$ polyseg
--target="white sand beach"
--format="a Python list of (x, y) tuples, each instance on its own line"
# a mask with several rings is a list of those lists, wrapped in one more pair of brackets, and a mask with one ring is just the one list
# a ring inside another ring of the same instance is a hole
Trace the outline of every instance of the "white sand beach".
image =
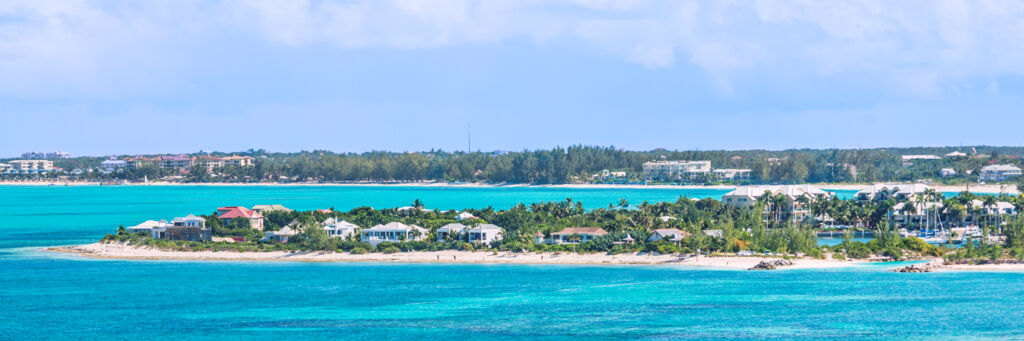
[[(287, 183), (268, 182), (254, 183), (188, 183), (155, 181), (147, 183), (116, 184), (120, 186), (339, 186), (370, 187), (385, 186), (408, 187), (451, 187), (455, 188), (518, 187), (553, 188), (598, 189), (711, 189), (730, 190), (738, 187), (733, 185), (661, 185), (625, 184), (568, 184), (544, 185), (489, 183), (454, 183), (435, 181), (401, 182), (360, 182), (326, 183), (309, 182)], [(945, 185), (929, 184), (939, 192), (961, 192), (967, 190), (976, 193), (989, 193), (996, 194), (1001, 193), (1013, 195), (1020, 194), (1015, 185), (1009, 184), (993, 184)], [(69, 186), (101, 186), (99, 182), (74, 181), (37, 180), (0, 180), (0, 185)], [(859, 190), (872, 184), (842, 183), (844, 184), (811, 184), (827, 190)]]
[[(290, 261), (313, 262), (387, 262), (410, 263), (498, 263), (521, 264), (580, 264), (603, 265), (675, 265), (730, 269), (749, 269), (764, 260), (775, 260), (780, 258), (757, 257), (697, 256), (630, 254), (609, 255), (605, 254), (582, 254), (483, 252), (453, 251), (381, 253), (355, 254), (332, 252), (292, 252), (278, 251), (270, 252), (196, 251), (171, 251), (132, 246), (119, 243), (94, 243), (92, 244), (50, 248), (46, 251), (70, 253), (93, 258), (155, 260), (159, 259), (178, 260), (245, 261)], [(794, 264), (779, 269), (816, 269), (848, 267), (866, 263), (862, 261), (845, 261), (826, 259), (797, 258), (792, 260)]]

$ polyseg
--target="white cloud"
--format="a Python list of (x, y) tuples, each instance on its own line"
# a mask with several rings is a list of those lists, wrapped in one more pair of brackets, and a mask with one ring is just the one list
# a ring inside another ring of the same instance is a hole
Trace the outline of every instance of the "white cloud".
[[(726, 90), (739, 74), (761, 74), (753, 78), (770, 83), (775, 74), (824, 78), (847, 74), (867, 78), (878, 87), (910, 96), (937, 96), (946, 91), (946, 85), (971, 79), (1024, 74), (1024, 3), (1013, 1), (884, 1), (826, 2), (805, 0), (737, 2), (715, 1), (656, 1), (574, 0), (552, 1), (522, 0), (453, 0), (277, 1), (269, 0), (208, 2), (194, 1), (95, 2), (91, 1), (26, 1), (0, 2), (0, 95), (30, 97), (83, 92), (102, 97), (141, 91), (161, 92), (163, 87), (146, 82), (163, 73), (165, 82), (185, 82), (188, 59), (203, 54), (183, 48), (194, 41), (243, 37), (265, 42), (272, 48), (292, 48), (328, 44), (344, 49), (376, 48), (389, 49), (441, 48), (458, 45), (492, 43), (524, 38), (538, 42), (573, 40), (648, 68), (671, 68), (687, 62), (705, 69), (711, 80)], [(107, 77), (114, 70), (130, 70), (135, 76)]]

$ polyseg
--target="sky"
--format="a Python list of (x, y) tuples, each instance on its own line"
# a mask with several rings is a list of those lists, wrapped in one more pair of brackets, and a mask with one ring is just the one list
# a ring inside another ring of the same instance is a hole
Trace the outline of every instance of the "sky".
[(661, 148), (687, 150), (887, 147), (898, 146), (1020, 145), (1024, 113), (1024, 1), (696, 1), (534, 0), (212, 1), (69, 1), (7, 0), (0, 5), (0, 156), (14, 156), (27, 151), (68, 151), (75, 156), (263, 149), (283, 152), (320, 149), (340, 152), (450, 150), (466, 150), (469, 132), (474, 151), (542, 149), (578, 144), (608, 146), (634, 150)]

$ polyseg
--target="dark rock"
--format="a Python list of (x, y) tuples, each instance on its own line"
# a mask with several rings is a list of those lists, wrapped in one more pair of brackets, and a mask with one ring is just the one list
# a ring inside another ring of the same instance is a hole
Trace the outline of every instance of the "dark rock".
[(791, 266), (794, 264), (791, 260), (783, 259), (767, 261), (762, 261), (753, 267), (747, 270), (774, 270), (780, 267), (787, 266)]

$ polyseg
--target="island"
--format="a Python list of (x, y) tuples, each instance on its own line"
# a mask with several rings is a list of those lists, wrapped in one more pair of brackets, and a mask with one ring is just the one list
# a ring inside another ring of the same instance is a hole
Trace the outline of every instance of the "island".
[(928, 263), (897, 269), (906, 272), (925, 272), (944, 269), (1024, 270), (1024, 220), (1017, 218), (1016, 211), (1024, 201), (1022, 196), (977, 195), (967, 192), (947, 197), (927, 186), (916, 184), (875, 184), (859, 190), (853, 198), (844, 199), (810, 185), (740, 186), (717, 200), (680, 197), (674, 202), (632, 204), (627, 201), (587, 210), (582, 202), (572, 200), (519, 204), (508, 209), (474, 208), (459, 210), (430, 209), (418, 198), (409, 206), (378, 209), (360, 206), (344, 212), (332, 208), (298, 211), (279, 205), (223, 206), (208, 214), (190, 214), (168, 220), (150, 220), (131, 226), (120, 226), (97, 243), (49, 249), (90, 257), (128, 259), (419, 262), (469, 263), (686, 265), (732, 269), (784, 269), (849, 267), (871, 262), (915, 260)]

